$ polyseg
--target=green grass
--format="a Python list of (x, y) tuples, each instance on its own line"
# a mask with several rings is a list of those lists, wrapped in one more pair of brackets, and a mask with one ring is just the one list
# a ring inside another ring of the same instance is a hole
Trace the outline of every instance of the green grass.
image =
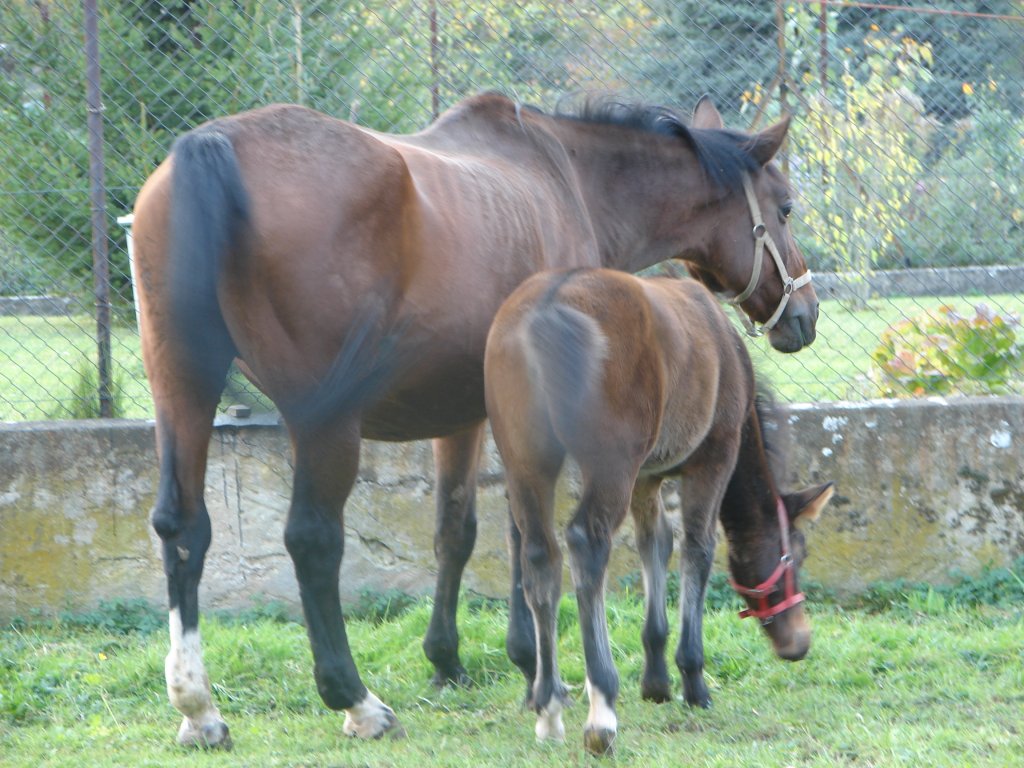
[[(525, 687), (503, 652), (505, 611), (492, 603), (476, 603), (460, 611), (463, 659), (478, 684), (472, 689), (435, 691), (428, 683), (431, 671), (419, 648), (430, 606), (420, 602), (388, 621), (350, 621), (350, 637), (366, 684), (394, 707), (409, 735), (402, 741), (353, 742), (341, 734), (342, 715), (325, 710), (313, 687), (309, 649), (303, 628), (264, 610), (242, 618), (209, 618), (203, 625), (206, 659), (219, 705), (231, 727), (236, 749), (230, 753), (193, 754), (174, 746), (178, 717), (167, 702), (163, 684), (164, 631), (150, 631), (153, 617), (123, 611), (113, 617), (9, 627), (0, 633), (0, 764), (11, 766), (474, 766), (586, 765), (598, 762), (583, 754), (580, 735), (587, 708), (582, 692), (583, 670), (574, 603), (567, 597), (561, 611), (560, 661), (575, 702), (566, 715), (567, 743), (538, 745), (533, 738), (533, 715), (519, 708)], [(642, 661), (639, 602), (627, 595), (612, 598), (609, 609), (613, 648), (622, 679), (616, 756), (603, 764), (657, 766), (1018, 766), (1024, 754), (1024, 613), (1017, 607), (959, 607), (951, 600), (920, 598), (933, 592), (895, 590), (899, 605), (876, 612), (827, 604), (810, 607), (815, 637), (810, 657), (794, 665), (775, 660), (756, 623), (740, 621), (730, 609), (711, 610), (706, 621), (707, 676), (715, 702), (711, 711), (692, 711), (681, 704), (653, 705), (640, 701), (637, 687)]]
[[(948, 302), (965, 310), (982, 299), (952, 298), (874, 299), (867, 309), (855, 311), (836, 301), (823, 302), (815, 344), (795, 355), (781, 355), (771, 350), (766, 339), (751, 340), (749, 345), (760, 375), (770, 381), (781, 401), (806, 402), (860, 399), (876, 395), (866, 376), (870, 353), (876, 348), (880, 335), (889, 325)], [(64, 417), (75, 406), (75, 392), (81, 378), (80, 369), (96, 360), (93, 320), (85, 316), (72, 318), (0, 317), (0, 421), (16, 421)], [(152, 404), (142, 365), (137, 332), (133, 323), (119, 323), (114, 326), (112, 345), (115, 380), (119, 383), (122, 412), (126, 418), (152, 418)], [(1024, 314), (1024, 295), (986, 296), (984, 301), (1000, 312)], [(235, 376), (235, 390), (224, 402), (252, 402), (251, 387), (248, 394)]]

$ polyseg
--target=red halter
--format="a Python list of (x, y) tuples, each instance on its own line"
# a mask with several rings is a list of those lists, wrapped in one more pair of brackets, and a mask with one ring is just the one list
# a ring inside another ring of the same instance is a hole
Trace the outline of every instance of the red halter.
[[(782, 548), (782, 553), (779, 564), (773, 572), (765, 581), (753, 588), (743, 587), (730, 578), (731, 585), (740, 595), (758, 599), (758, 608), (747, 608), (739, 612), (740, 619), (752, 616), (761, 620), (764, 625), (770, 623), (775, 616), (805, 600), (804, 593), (795, 591), (793, 560), (789, 545), (789, 531), (788, 516), (782, 499), (778, 497), (777, 502)], [(784, 598), (774, 605), (769, 605), (768, 598), (779, 589), (778, 583), (785, 575), (784, 586)]]

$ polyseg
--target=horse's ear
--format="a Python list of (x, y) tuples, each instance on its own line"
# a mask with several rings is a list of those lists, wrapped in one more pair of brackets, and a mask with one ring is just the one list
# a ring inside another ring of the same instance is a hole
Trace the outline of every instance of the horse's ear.
[(724, 128), (724, 124), (721, 115), (712, 102), (710, 96), (705, 93), (698, 101), (694, 109), (691, 123), (691, 127), (699, 129), (715, 129), (720, 130)]
[(834, 483), (831, 482), (789, 494), (782, 495), (792, 524), (798, 524), (805, 521), (813, 521), (817, 520), (822, 510), (834, 494)]
[(752, 135), (748, 146), (748, 150), (753, 158), (763, 166), (772, 160), (779, 150), (786, 138), (791, 120), (791, 115), (785, 115), (780, 121), (758, 133)]

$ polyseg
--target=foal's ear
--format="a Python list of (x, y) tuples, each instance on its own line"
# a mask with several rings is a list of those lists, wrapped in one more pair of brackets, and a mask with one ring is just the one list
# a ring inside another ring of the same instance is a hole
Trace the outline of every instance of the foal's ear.
[(721, 115), (712, 102), (709, 95), (705, 94), (698, 101), (694, 109), (691, 123), (691, 127), (699, 129), (713, 129), (720, 130), (724, 128), (724, 124)]
[(763, 166), (772, 160), (781, 147), (787, 135), (791, 119), (791, 115), (786, 115), (780, 121), (758, 133), (751, 135), (747, 148), (753, 158)]
[(831, 482), (789, 494), (784, 494), (783, 499), (792, 524), (797, 524), (807, 521), (813, 521), (817, 520), (822, 510), (834, 494), (834, 483)]

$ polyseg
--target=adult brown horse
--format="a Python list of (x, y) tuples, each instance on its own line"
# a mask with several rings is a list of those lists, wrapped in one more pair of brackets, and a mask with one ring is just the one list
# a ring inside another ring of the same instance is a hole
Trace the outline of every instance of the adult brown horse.
[[(181, 137), (138, 195), (134, 223), (143, 355), (155, 403), (161, 481), (152, 521), (163, 543), (169, 595), (171, 647), (165, 666), (170, 700), (184, 715), (179, 742), (230, 746), (227, 727), (212, 700), (199, 640), (197, 590), (211, 533), (203, 496), (207, 448), (218, 399), (233, 358), (278, 406), (292, 438), (295, 475), (284, 540), (294, 563), (315, 662), (315, 680), (327, 707), (346, 711), (344, 733), (373, 738), (398, 725), (393, 712), (363, 686), (349, 651), (339, 599), (344, 504), (356, 477), (361, 437), (401, 441), (435, 437), (438, 579), (432, 620), (423, 646), (441, 682), (466, 678), (458, 656), (455, 610), (461, 574), (475, 541), (475, 477), (484, 428), (483, 355), (487, 330), (501, 302), (531, 273), (558, 266), (604, 266), (633, 271), (672, 257), (684, 258), (712, 284), (738, 295), (748, 316), (770, 322), (769, 339), (776, 349), (793, 352), (813, 341), (818, 301), (785, 221), (792, 201), (786, 180), (770, 162), (785, 138), (788, 120), (751, 136), (724, 130), (711, 102), (701, 101), (690, 129), (670, 110), (597, 103), (572, 116), (552, 116), (489, 93), (458, 104), (422, 133), (402, 137), (378, 133), (296, 106), (278, 105), (212, 121)], [(376, 355), (384, 340), (390, 355)]]
[[(584, 269), (543, 273), (527, 280), (499, 310), (487, 341), (485, 363), (486, 403), (495, 441), (504, 462), (513, 518), (521, 537), (520, 563), (522, 584), (536, 631), (529, 637), (510, 638), (510, 646), (535, 645), (535, 658), (521, 665), (529, 684), (538, 738), (561, 738), (565, 689), (558, 674), (556, 624), (563, 565), (554, 527), (554, 489), (566, 455), (577, 461), (583, 481), (581, 501), (566, 531), (583, 639), (590, 710), (583, 739), (588, 750), (600, 754), (610, 749), (617, 730), (615, 706), (619, 682), (611, 654), (604, 608), (604, 583), (613, 535), (630, 509), (634, 517), (646, 592), (644, 697), (662, 702), (672, 697), (663, 654), (668, 631), (665, 610), (666, 567), (674, 542), (659, 493), (665, 477), (681, 478), (683, 549), (680, 561), (681, 638), (676, 655), (688, 703), (708, 707), (710, 699), (703, 677), (702, 613), (719, 517), (729, 542), (729, 565), (735, 583), (750, 605), (745, 614), (760, 617), (779, 657), (795, 660), (805, 656), (811, 640), (795, 575), (805, 555), (802, 534), (788, 529), (798, 518), (815, 518), (833, 493), (831, 484), (793, 494), (779, 494), (764, 443), (764, 415), (747, 349), (711, 294), (694, 280), (641, 279), (621, 272)], [(525, 624), (513, 615), (509, 633), (520, 632)]]

